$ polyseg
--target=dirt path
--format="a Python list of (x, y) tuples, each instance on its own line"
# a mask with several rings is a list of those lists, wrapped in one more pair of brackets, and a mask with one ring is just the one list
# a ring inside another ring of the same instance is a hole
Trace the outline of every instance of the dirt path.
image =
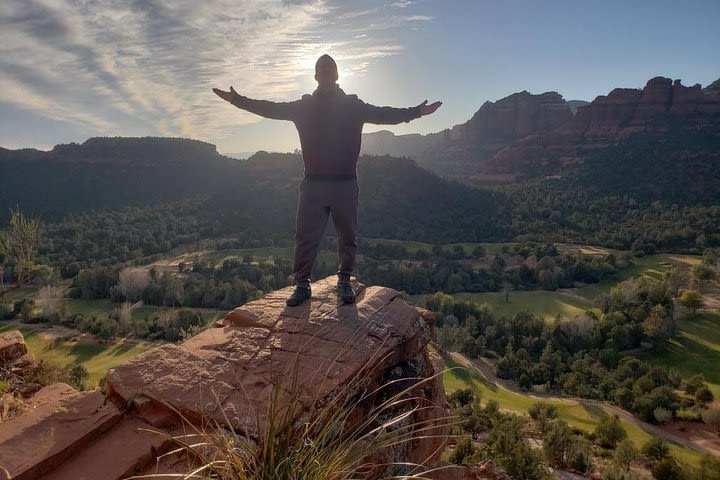
[(530, 394), (522, 391), (511, 383), (497, 377), (492, 366), (483, 359), (475, 361), (469, 359), (463, 354), (456, 352), (450, 352), (451, 356), (462, 365), (469, 366), (492, 383), (507, 391), (540, 400), (574, 401), (581, 405), (587, 405), (600, 408), (606, 412), (617, 416), (637, 426), (649, 434), (703, 453), (709, 453), (717, 457), (720, 457), (720, 445), (711, 443), (711, 439), (700, 439), (693, 441), (676, 434), (667, 431), (657, 426), (643, 421), (621, 408), (597, 401), (575, 397), (565, 397), (534, 393)]

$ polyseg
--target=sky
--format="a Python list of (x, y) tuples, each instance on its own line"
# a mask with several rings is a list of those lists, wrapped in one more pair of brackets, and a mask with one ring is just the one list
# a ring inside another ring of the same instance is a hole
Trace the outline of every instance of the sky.
[(436, 132), (468, 120), (482, 104), (525, 89), (532, 93), (557, 91), (567, 99), (591, 100), (617, 87), (641, 88), (649, 78), (660, 75), (704, 86), (720, 77), (720, 0), (529, 1), (511, 0), (203, 0), (3, 0), (0, 6), (0, 147), (49, 149), (57, 143), (82, 142), (92, 136), (165, 136), (193, 138), (216, 144), (220, 152), (291, 151), (300, 145), (291, 122), (262, 119), (224, 102), (210, 91), (214, 86), (227, 90), (230, 85), (247, 97), (289, 102), (315, 90), (313, 65), (323, 52), (334, 56), (340, 68), (340, 87), (372, 104), (406, 107), (440, 99), (444, 105), (433, 115), (394, 127), (366, 125), (365, 132), (387, 129), (399, 134)]

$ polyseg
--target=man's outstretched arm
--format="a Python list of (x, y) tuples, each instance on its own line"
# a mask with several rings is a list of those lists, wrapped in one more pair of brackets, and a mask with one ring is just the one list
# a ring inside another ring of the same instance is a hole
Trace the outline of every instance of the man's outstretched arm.
[(363, 118), (364, 122), (376, 124), (386, 124), (391, 125), (410, 121), (435, 112), (442, 104), (442, 102), (435, 102), (429, 105), (427, 99), (424, 102), (414, 107), (407, 108), (383, 107), (367, 104), (362, 101)]
[(237, 107), (266, 118), (292, 121), (296, 119), (300, 106), (300, 100), (292, 102), (274, 102), (263, 100), (255, 100), (238, 94), (231, 85), (230, 91), (224, 91), (213, 87), (213, 92), (223, 99)]

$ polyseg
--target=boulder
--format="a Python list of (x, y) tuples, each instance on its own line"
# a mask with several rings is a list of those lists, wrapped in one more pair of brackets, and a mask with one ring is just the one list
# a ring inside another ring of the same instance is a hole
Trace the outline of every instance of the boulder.
[(0, 333), (0, 364), (9, 364), (20, 357), (27, 353), (27, 347), (24, 341), (22, 334), (19, 330), (11, 330), (11, 331)]

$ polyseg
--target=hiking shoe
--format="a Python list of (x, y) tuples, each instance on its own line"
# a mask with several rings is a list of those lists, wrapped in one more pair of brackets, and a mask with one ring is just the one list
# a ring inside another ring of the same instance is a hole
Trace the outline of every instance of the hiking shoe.
[(355, 302), (356, 298), (355, 292), (354, 292), (350, 283), (338, 283), (337, 287), (339, 295), (343, 302), (347, 304), (351, 304)]
[(311, 289), (308, 287), (303, 287), (297, 286), (292, 294), (286, 301), (287, 306), (296, 306), (302, 304), (303, 302), (311, 297)]

